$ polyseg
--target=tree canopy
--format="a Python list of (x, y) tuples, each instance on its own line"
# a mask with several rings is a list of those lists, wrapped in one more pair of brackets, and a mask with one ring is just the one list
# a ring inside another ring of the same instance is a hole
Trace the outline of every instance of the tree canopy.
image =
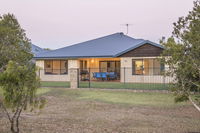
[(10, 14), (6, 14), (0, 17), (0, 86), (3, 90), (3, 98), (0, 97), (0, 107), (2, 107), (8, 118), (10, 122), (11, 128), (12, 133), (19, 133), (19, 118), (23, 110), (31, 109), (32, 110), (37, 107), (41, 108), (45, 104), (45, 99), (36, 97), (36, 92), (40, 85), (39, 78), (37, 77), (35, 64), (32, 64), (31, 60), (33, 55), (31, 53), (30, 40), (26, 36), (25, 32), (20, 26), (17, 20), (14, 15)]
[(195, 4), (194, 5), (193, 10), (189, 12), (189, 14), (185, 17), (180, 17), (178, 21), (177, 22), (172, 25), (174, 25), (174, 29), (171, 37), (167, 39), (167, 41), (162, 40), (161, 42), (165, 47), (165, 49), (162, 56), (162, 60), (165, 64), (169, 65), (170, 69), (168, 73), (169, 75), (174, 77), (175, 79), (174, 85), (172, 90), (175, 92), (176, 96), (176, 101), (183, 101), (188, 100), (191, 93), (191, 92), (195, 92), (200, 91), (200, 1), (198, 0), (193, 3)]
[(10, 60), (16, 61), (17, 62), (21, 64), (27, 63), (32, 57), (30, 44), (30, 40), (26, 37), (25, 30), (23, 30), (17, 20), (13, 14), (6, 14), (2, 16), (0, 16), (0, 70), (5, 69), (6, 66)]

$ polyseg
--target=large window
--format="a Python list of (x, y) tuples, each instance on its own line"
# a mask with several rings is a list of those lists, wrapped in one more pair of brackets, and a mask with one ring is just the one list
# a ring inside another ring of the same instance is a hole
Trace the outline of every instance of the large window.
[(100, 72), (115, 72), (119, 73), (120, 71), (120, 61), (100, 61), (99, 68), (100, 66)]
[(60, 63), (60, 69), (61, 69), (60, 73), (63, 74), (67, 74), (68, 72), (68, 61), (66, 60), (61, 60)]
[(82, 70), (87, 69), (87, 61), (85, 60), (81, 60), (80, 63), (80, 69)]
[(135, 75), (161, 75), (164, 70), (165, 69), (163, 63), (162, 65), (158, 59), (134, 59), (136, 60), (132, 60), (132, 74)]
[(143, 75), (144, 73), (144, 61), (142, 60), (133, 60), (133, 75)]
[(51, 60), (45, 60), (44, 62), (45, 74), (52, 74), (53, 72), (53, 61)]
[(68, 74), (68, 60), (45, 60), (44, 63), (45, 74)]

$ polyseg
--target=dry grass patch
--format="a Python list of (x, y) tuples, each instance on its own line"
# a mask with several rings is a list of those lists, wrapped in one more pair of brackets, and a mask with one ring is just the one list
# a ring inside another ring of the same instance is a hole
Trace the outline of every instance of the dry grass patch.
[[(40, 94), (45, 96), (47, 98), (48, 102), (45, 108), (39, 113), (32, 114), (27, 112), (22, 114), (22, 121), (21, 125), (22, 133), (66, 133), (64, 132), (73, 133), (132, 133), (136, 132), (141, 133), (151, 132), (158, 133), (170, 133), (175, 132), (179, 133), (188, 132), (195, 132), (200, 131), (200, 114), (188, 103), (184, 103), (177, 105), (173, 103), (173, 96), (168, 94), (162, 94), (156, 93), (152, 94), (146, 93), (133, 93), (125, 91), (106, 90), (102, 90), (76, 89), (75, 90), (69, 89), (61, 89), (57, 88), (48, 90), (41, 90)], [(7, 119), (0, 113), (0, 133), (6, 133), (9, 131), (9, 127)], [(161, 99), (159, 102), (155, 101)]]

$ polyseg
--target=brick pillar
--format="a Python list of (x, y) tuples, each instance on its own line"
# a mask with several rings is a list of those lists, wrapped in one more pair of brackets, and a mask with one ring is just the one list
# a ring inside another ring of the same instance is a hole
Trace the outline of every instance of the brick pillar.
[(70, 88), (78, 88), (78, 72), (79, 64), (77, 59), (70, 59), (72, 60), (68, 60), (69, 71), (70, 77)]
[(70, 71), (70, 88), (78, 88), (78, 69), (74, 68), (71, 68)]

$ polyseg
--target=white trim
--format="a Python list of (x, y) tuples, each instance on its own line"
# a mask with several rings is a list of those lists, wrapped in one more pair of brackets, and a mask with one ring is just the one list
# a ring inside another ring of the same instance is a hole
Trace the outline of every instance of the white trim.
[(159, 56), (156, 56), (152, 57), (119, 57), (121, 58), (125, 58), (138, 59), (150, 59), (161, 58)]

